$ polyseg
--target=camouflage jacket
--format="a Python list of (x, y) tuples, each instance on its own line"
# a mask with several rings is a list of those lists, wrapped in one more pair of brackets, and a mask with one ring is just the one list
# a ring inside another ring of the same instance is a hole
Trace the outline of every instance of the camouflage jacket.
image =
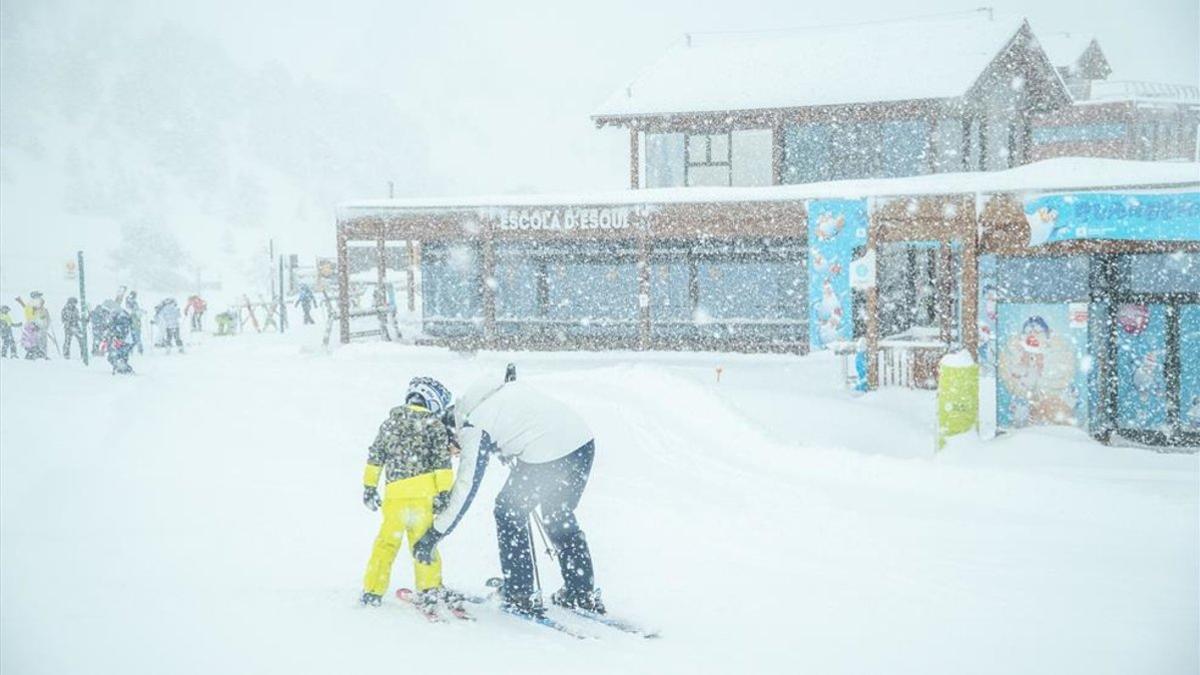
[(413, 477), (422, 474), (451, 468), (450, 439), (449, 432), (440, 418), (421, 409), (402, 405), (392, 409), (388, 417), (381, 425), (375, 440), (370, 446), (367, 463), (369, 467), (381, 467), (387, 483)]

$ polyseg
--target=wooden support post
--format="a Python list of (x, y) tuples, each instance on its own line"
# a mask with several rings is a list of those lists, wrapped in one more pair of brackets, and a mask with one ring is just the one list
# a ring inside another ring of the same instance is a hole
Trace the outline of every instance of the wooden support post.
[(480, 280), (482, 294), (484, 343), (488, 347), (494, 347), (497, 338), (496, 323), (496, 281), (494, 241), (489, 230), (482, 241)]
[(637, 252), (638, 292), (638, 314), (639, 318), (638, 347), (642, 351), (650, 349), (651, 333), (650, 288), (651, 284), (649, 254), (649, 239), (644, 228), (638, 233)]
[(345, 344), (350, 343), (350, 325), (349, 320), (350, 300), (348, 250), (347, 235), (340, 225), (337, 234), (336, 250), (338, 281), (338, 303), (340, 343)]
[(939, 340), (944, 344), (949, 345), (952, 341), (951, 319), (953, 314), (953, 291), (954, 287), (951, 242), (944, 240), (939, 243), (936, 255), (935, 276), (935, 317), (939, 331)]
[(639, 133), (637, 127), (631, 125), (630, 130), (630, 185), (631, 189), (637, 189), (640, 187), (639, 146)]
[(411, 240), (406, 241), (407, 255), (406, 279), (407, 289), (407, 308), (410, 313), (415, 313), (415, 283), (417, 263), (417, 253), (415, 241)]
[(878, 286), (879, 272), (878, 267), (883, 259), (879, 247), (880, 242), (879, 229), (880, 225), (876, 219), (874, 200), (868, 200), (868, 218), (867, 251), (875, 250), (877, 283), (866, 291), (866, 308), (867, 318), (866, 327), (867, 349), (867, 384), (869, 390), (879, 389), (879, 344), (880, 340), (879, 329), (879, 295)]
[(960, 204), (959, 214), (970, 214), (962, 218), (960, 227), (962, 246), (962, 258), (961, 299), (960, 303), (961, 315), (960, 337), (963, 347), (969, 351), (973, 359), (978, 360), (978, 306), (979, 288), (978, 265), (978, 215), (975, 210), (975, 198), (969, 196), (971, 202), (969, 211), (965, 208), (967, 204)]
[(780, 185), (783, 183), (784, 145), (784, 125), (778, 124), (773, 127), (772, 136), (772, 185)]

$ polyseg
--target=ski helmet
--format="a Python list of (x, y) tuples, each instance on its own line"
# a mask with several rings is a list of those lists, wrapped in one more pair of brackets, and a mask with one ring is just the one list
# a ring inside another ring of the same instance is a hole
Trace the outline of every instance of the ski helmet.
[(435, 415), (442, 415), (452, 407), (452, 396), (450, 392), (445, 386), (435, 379), (430, 377), (414, 377), (409, 383), (405, 399), (405, 403), (421, 405)]

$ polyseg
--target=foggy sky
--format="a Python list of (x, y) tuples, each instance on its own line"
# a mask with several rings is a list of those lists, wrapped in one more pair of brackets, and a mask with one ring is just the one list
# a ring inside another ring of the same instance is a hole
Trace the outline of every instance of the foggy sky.
[[(607, 2), (396, 2), (349, 0), (334, 2), (216, 0), (183, 4), (144, 1), (95, 3), (4, 1), (4, 20), (11, 21), (29, 12), (50, 11), (64, 17), (102, 10), (133, 30), (174, 22), (222, 46), (229, 57), (254, 69), (277, 63), (299, 78), (375, 88), (392, 96), (412, 117), (430, 153), (427, 169), (432, 179), (418, 189), (402, 183), (396, 187), (400, 195), (431, 192), (437, 195), (620, 188), (627, 182), (627, 137), (620, 131), (595, 129), (588, 115), (610, 92), (625, 84), (686, 32), (768, 29), (904, 17), (970, 9), (975, 5), (936, 0), (807, 3), (745, 0), (726, 2), (611, 0)], [(1115, 69), (1113, 78), (1195, 83), (1200, 77), (1200, 4), (1195, 0), (1120, 0), (1098, 3), (1018, 1), (996, 3), (997, 13), (1027, 15), (1038, 34), (1065, 30), (1096, 34)], [(383, 197), (389, 177), (381, 176), (377, 193), (345, 197)]]

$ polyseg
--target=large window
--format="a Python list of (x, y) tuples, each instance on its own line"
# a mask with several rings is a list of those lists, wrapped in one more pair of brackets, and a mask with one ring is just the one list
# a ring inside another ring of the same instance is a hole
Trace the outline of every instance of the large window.
[(732, 149), (732, 172), (731, 183), (735, 186), (760, 186), (771, 185), (773, 181), (773, 131), (769, 129), (737, 129), (731, 133)]
[(1084, 301), (1089, 299), (1089, 257), (1082, 255), (1069, 256), (1001, 257), (997, 259), (994, 283), (997, 299), (1009, 302), (1055, 302)]
[(831, 180), (919, 175), (928, 172), (926, 152), (929, 128), (927, 120), (907, 119), (882, 121), (838, 121), (827, 123), (808, 123), (787, 125), (784, 132), (784, 162), (781, 181), (792, 184)]

